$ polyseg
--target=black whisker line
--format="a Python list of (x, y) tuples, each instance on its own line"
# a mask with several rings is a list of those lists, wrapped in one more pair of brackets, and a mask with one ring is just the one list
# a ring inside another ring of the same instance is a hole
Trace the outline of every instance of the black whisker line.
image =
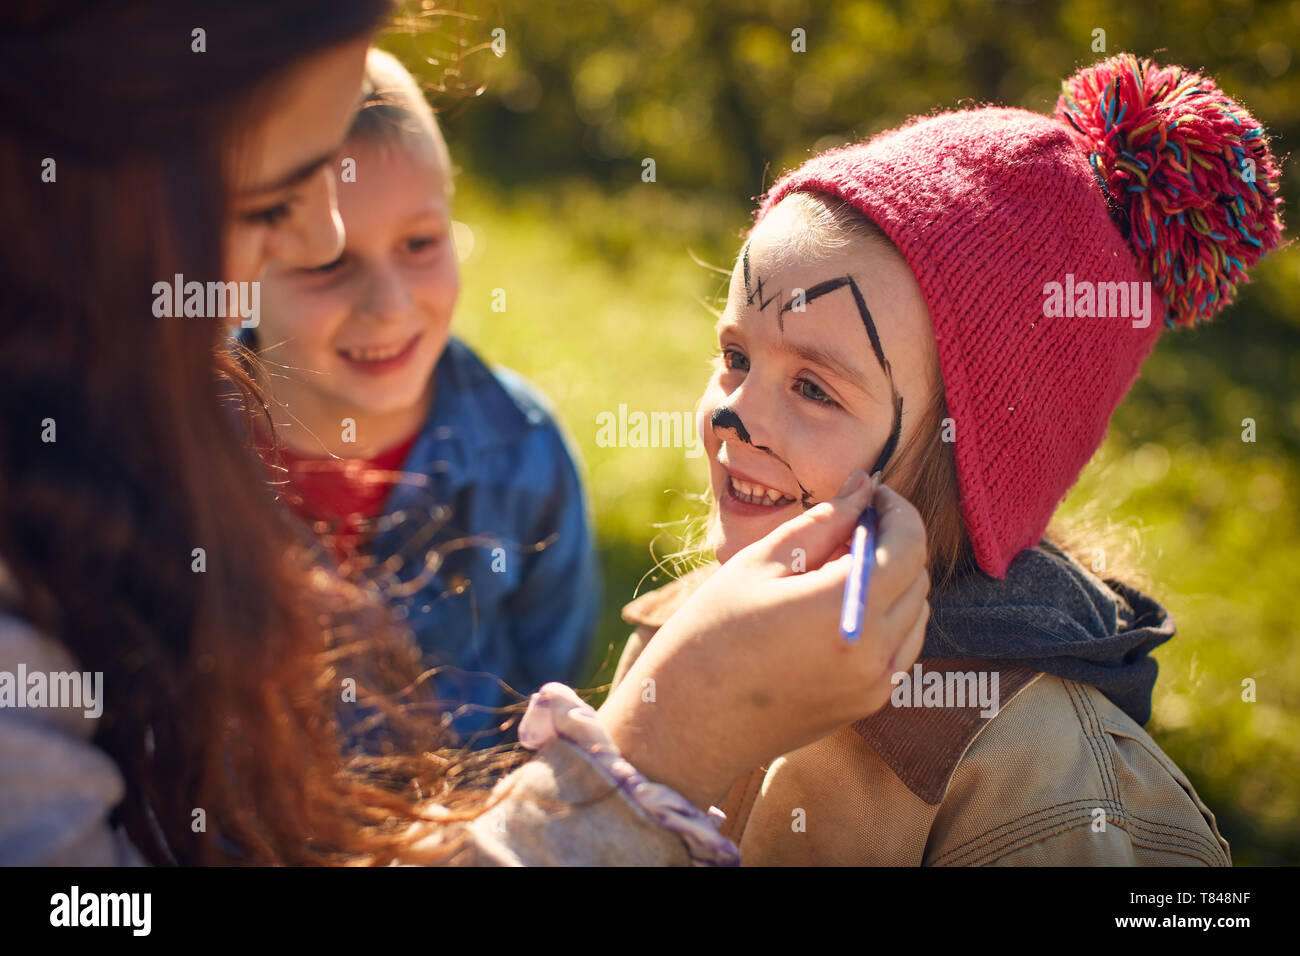
[(747, 302), (752, 304), (753, 298), (753, 293), (751, 285), (751, 277), (749, 259), (749, 241), (747, 240), (742, 250), (741, 259), (742, 257), (744, 281), (747, 298)]
[(869, 474), (873, 474), (883, 469), (897, 448), (901, 432), (901, 419), (903, 408), (903, 400), (894, 387), (892, 372), (890, 378), (891, 388), (894, 398), (894, 419), (889, 437), (881, 453)]
[[(819, 283), (804, 292), (804, 303), (806, 304), (828, 293), (847, 285), (852, 281), (850, 277), (845, 276), (840, 278), (828, 280)], [(782, 311), (793, 311), (796, 297), (792, 297), (788, 303), (783, 307)]]
[(802, 484), (797, 477), (791, 465), (783, 458), (773, 450), (766, 446), (753, 446), (766, 452), (784, 465), (796, 482), (800, 489), (801, 493), (801, 501), (802, 507), (806, 510), (813, 506), (813, 496)]
[(892, 378), (873, 319), (857, 284), (852, 277), (846, 277), (868, 334), (874, 351), (882, 367)]
[[(889, 380), (893, 402), (893, 420), (889, 437), (870, 474), (882, 470), (895, 451), (900, 438), (903, 401), (897, 390), (891, 366), (885, 357), (879, 336), (869, 309), (858, 285), (853, 277), (848, 275), (818, 283), (804, 293), (805, 304), (847, 285), (852, 294), (875, 355)], [(793, 298), (781, 311), (793, 311)]]

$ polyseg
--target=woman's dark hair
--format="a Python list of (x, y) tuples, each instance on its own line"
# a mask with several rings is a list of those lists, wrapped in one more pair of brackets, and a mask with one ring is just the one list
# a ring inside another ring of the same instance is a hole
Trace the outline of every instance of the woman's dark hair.
[[(28, 0), (0, 14), (0, 209), (9, 233), (0, 260), (0, 559), (18, 588), (14, 613), (67, 646), (85, 670), (104, 672), (106, 707), (95, 739), (122, 769), (128, 790), (116, 816), (152, 862), (327, 862), (391, 859), (421, 797), (438, 793), (450, 763), (435, 754), (437, 739), (394, 738), (391, 757), (359, 767), (341, 751), (335, 716), (343, 678), (401, 691), (418, 684), (414, 657), (375, 615), (331, 575), (313, 567), (267, 491), (241, 434), (239, 409), (261, 408), (255, 389), (230, 357), (220, 319), (153, 317), (152, 285), (175, 275), (219, 278), (227, 197), (223, 157), (272, 98), (278, 81), (303, 58), (373, 31), (391, 12), (390, 0), (158, 0), (82, 5)], [(195, 29), (203, 29), (205, 52), (193, 51)], [(400, 713), (390, 697), (379, 696), (379, 708)]]

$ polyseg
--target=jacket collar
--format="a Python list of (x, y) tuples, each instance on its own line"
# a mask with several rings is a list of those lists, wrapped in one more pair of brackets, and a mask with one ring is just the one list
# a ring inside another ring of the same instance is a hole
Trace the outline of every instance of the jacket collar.
[[(851, 728), (869, 744), (911, 792), (929, 805), (940, 804), (962, 757), (992, 718), (981, 715), (981, 706), (975, 702), (970, 706), (887, 706), (877, 713), (854, 723)], [(719, 566), (713, 562), (627, 604), (622, 611), (623, 621), (635, 626), (660, 627)], [(1042, 674), (1020, 666), (973, 659), (923, 659), (917, 662), (925, 674), (938, 672), (946, 685), (949, 673), (983, 672), (989, 682), (997, 674), (999, 708), (1005, 707)], [(927, 683), (941, 679), (926, 677)]]
[[(862, 737), (910, 790), (927, 804), (936, 805), (942, 801), (958, 765), (969, 748), (995, 715), (985, 716), (977, 702), (968, 706), (887, 706), (877, 713), (854, 723), (851, 728)], [(923, 673), (928, 683), (932, 674), (940, 689), (948, 684), (952, 675), (973, 673), (990, 683), (997, 674), (997, 697), (999, 710), (1005, 707), (1042, 674), (1022, 667), (972, 659), (922, 659), (918, 660), (908, 680), (916, 673)], [(924, 692), (913, 683), (911, 690), (915, 696)]]
[(473, 483), (482, 454), (492, 448), (513, 443), (537, 423), (538, 411), (509, 392), (496, 375), (467, 345), (453, 337), (436, 365), (436, 387), (429, 414), (408, 458), (408, 470), (439, 474), (450, 492)]

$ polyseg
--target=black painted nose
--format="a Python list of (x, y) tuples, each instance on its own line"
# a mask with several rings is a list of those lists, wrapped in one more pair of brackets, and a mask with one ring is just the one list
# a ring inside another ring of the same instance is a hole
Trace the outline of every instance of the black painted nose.
[(726, 406), (718, 406), (712, 413), (710, 417), (710, 423), (715, 430), (722, 429), (730, 429), (734, 431), (742, 442), (752, 445), (752, 440), (743, 422), (735, 412)]

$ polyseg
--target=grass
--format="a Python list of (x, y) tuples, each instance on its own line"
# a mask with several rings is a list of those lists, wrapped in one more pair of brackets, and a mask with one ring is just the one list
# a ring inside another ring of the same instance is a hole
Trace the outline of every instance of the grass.
[[(1164, 335), (1138, 383), (1117, 411), (1107, 440), (1063, 505), (1065, 515), (1095, 514), (1141, 538), (1140, 564), (1178, 624), (1178, 635), (1155, 653), (1161, 669), (1149, 731), (1185, 772), (1216, 816), (1238, 864), (1300, 863), (1300, 680), (1293, 617), (1300, 553), (1300, 522), (1292, 490), (1300, 474), (1300, 328), (1285, 319), (1300, 276), (1300, 254), (1292, 248), (1267, 262), (1234, 311), (1203, 330)], [(607, 681), (627, 633), (617, 614), (652, 567), (651, 539), (660, 554), (676, 548), (671, 535), (655, 529), (700, 511), (691, 498), (707, 484), (704, 459), (689, 460), (681, 449), (599, 447), (596, 416), (619, 409), (690, 412), (702, 390), (714, 341), (705, 301), (721, 292), (721, 279), (692, 258), (729, 265), (750, 210), (730, 203), (674, 193), (659, 184), (639, 184), (615, 195), (578, 184), (504, 191), (460, 180), (455, 215), (472, 233), (455, 330), (488, 358), (522, 371), (551, 397), (585, 461), (606, 580), (606, 607), (591, 664), (591, 684)], [(1243, 441), (1243, 419), (1254, 419), (1255, 441)], [(505, 311), (493, 311), (494, 290), (505, 290)], [(1247, 682), (1253, 682), (1255, 700), (1242, 700)]]

